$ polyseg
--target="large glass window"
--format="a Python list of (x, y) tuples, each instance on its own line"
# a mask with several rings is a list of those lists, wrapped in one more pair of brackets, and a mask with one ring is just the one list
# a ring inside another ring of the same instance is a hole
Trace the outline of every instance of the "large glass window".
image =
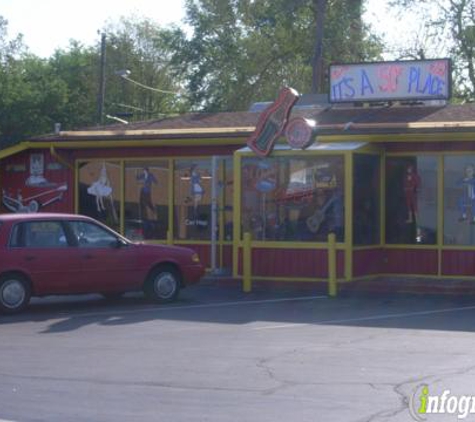
[(329, 232), (336, 232), (338, 242), (342, 241), (344, 236), (344, 168), (342, 156), (331, 156), (305, 157), (288, 156), (268, 158), (246, 157), (242, 159), (242, 197), (241, 201), (242, 231), (251, 233), (254, 240), (308, 241), (327, 241)]
[(116, 230), (119, 230), (120, 218), (120, 190), (121, 186), (120, 179), (120, 163), (108, 161), (93, 161), (89, 162), (80, 163), (79, 168), (79, 213), (98, 219)]
[(437, 238), (437, 158), (432, 156), (407, 156), (405, 157), (389, 157), (386, 162), (386, 242), (394, 244), (436, 244)]
[(353, 241), (355, 245), (366, 245), (379, 244), (380, 240), (380, 157), (376, 155), (358, 154), (354, 154), (354, 173), (353, 196)]
[(158, 160), (156, 161), (142, 161), (126, 162), (125, 167), (125, 199), (124, 210), (125, 218), (124, 220), (125, 236), (133, 240), (152, 239), (166, 239), (168, 227), (168, 205), (169, 201), (168, 194), (169, 174), (168, 161), (164, 160)]
[(211, 240), (211, 159), (190, 159), (188, 160), (176, 160), (174, 172), (174, 235), (176, 239), (183, 240)]
[(451, 245), (475, 245), (475, 155), (466, 155), (448, 156), (444, 158), (444, 244)]
[(219, 208), (223, 215), (224, 233), (223, 240), (232, 240), (233, 232), (233, 200), (234, 184), (233, 165), (233, 161), (231, 157), (222, 160), (220, 167), (220, 192), (224, 195), (220, 197), (221, 203)]

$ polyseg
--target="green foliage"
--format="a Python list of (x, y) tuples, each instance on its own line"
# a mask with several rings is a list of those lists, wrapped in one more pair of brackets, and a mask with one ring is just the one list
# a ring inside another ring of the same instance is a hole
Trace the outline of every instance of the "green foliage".
[[(98, 99), (101, 61), (100, 46), (86, 47), (73, 39), (67, 49), (56, 51), (49, 59), (41, 59), (29, 53), (20, 36), (10, 40), (8, 36), (8, 22), (0, 17), (0, 149), (29, 137), (53, 132), (55, 122), (61, 123), (62, 130), (69, 130), (96, 125), (101, 120), (98, 114)], [(163, 29), (149, 20), (132, 19), (124, 19), (103, 29), (106, 36), (106, 65), (105, 114), (113, 115), (126, 111), (134, 113), (126, 117), (126, 121), (143, 120), (186, 111), (189, 107), (186, 96), (153, 91), (153, 89), (175, 92), (183, 92), (183, 83), (170, 67), (171, 50), (169, 46), (174, 44), (173, 40), (183, 35), (177, 28)], [(131, 78), (150, 88), (143, 88), (120, 78), (115, 72), (121, 69), (131, 70)]]
[[(193, 31), (192, 37), (176, 39), (173, 63), (180, 68), (186, 80), (193, 107), (210, 111), (223, 110), (246, 110), (253, 101), (273, 100), (282, 85), (289, 85), (301, 92), (310, 92), (312, 73), (311, 62), (314, 50), (317, 17), (316, 12), (317, 0), (186, 0), (187, 20)], [(328, 1), (324, 35), (324, 60), (327, 65), (331, 62), (358, 61), (380, 57), (381, 47), (377, 40), (369, 36), (361, 21), (361, 2), (335, 0)], [(357, 27), (357, 32), (350, 29)]]
[[(421, 56), (427, 58), (435, 58), (443, 55), (451, 58), (453, 66), (453, 94), (455, 102), (467, 101), (474, 102), (475, 98), (475, 5), (473, 0), (392, 0), (388, 3), (397, 10), (400, 10), (400, 14), (409, 13), (416, 13), (420, 10), (428, 9), (432, 12), (424, 16), (426, 20), (425, 24), (429, 30), (427, 38), (427, 45), (420, 48), (414, 52), (414, 56)], [(427, 51), (433, 46), (437, 46), (432, 57)], [(441, 49), (445, 45), (449, 46), (445, 49)]]

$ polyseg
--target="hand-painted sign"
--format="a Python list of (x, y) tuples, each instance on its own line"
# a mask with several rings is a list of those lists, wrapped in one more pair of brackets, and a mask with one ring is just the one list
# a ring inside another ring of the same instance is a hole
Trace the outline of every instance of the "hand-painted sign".
[(373, 63), (334, 65), (330, 65), (330, 102), (384, 101), (397, 100), (413, 100), (450, 99), (451, 73), (449, 59), (435, 59), (437, 60), (383, 62)]
[(254, 132), (247, 141), (247, 145), (259, 156), (267, 156), (272, 150), (275, 143), (284, 130), (292, 108), (299, 97), (298, 93), (294, 89), (286, 87), (281, 90), (278, 97), (275, 102), (262, 112), (260, 116)]

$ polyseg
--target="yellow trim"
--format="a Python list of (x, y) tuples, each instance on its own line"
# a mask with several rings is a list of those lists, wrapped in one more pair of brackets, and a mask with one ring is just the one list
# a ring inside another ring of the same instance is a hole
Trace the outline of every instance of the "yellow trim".
[(17, 144), (7, 148), (0, 150), (0, 159), (6, 158), (12, 155), (14, 155), (25, 150), (29, 149), (29, 143), (22, 143), (24, 142)]
[(168, 184), (168, 202), (169, 200), (168, 209), (168, 228), (167, 235), (171, 240), (172, 244), (175, 243), (174, 232), (174, 225), (175, 227), (174, 218), (174, 211), (175, 193), (174, 188), (175, 166), (175, 160), (169, 157), (168, 162), (169, 171)]
[(353, 155), (350, 151), (344, 154), (344, 166), (345, 170), (344, 175), (345, 180), (344, 191), (344, 200), (345, 206), (344, 211), (345, 215), (344, 234), (345, 257), (344, 266), (345, 279), (351, 279), (353, 272), (353, 255), (352, 251), (353, 241), (353, 179), (354, 181), (353, 172), (354, 167), (353, 162)]
[(63, 165), (72, 170), (73, 170), (74, 166), (72, 165), (60, 156), (56, 151), (53, 145), (51, 145), (50, 148), (50, 152), (53, 157), (59, 162)]
[[(275, 249), (325, 249), (329, 246), (327, 242), (304, 242), (282, 241), (258, 241), (254, 240), (252, 244), (254, 248), (259, 249), (264, 249), (268, 248)], [(345, 250), (346, 246), (344, 242), (337, 242), (337, 250)]]
[(387, 244), (382, 246), (387, 249), (395, 249), (393, 250), (401, 249), (410, 250), (408, 249), (417, 250), (435, 250), (439, 248), (437, 244)]
[(58, 136), (63, 138), (72, 137), (82, 137), (87, 138), (100, 136), (104, 136), (114, 137), (119, 136), (123, 137), (142, 136), (164, 136), (162, 137), (171, 136), (183, 135), (206, 134), (228, 134), (244, 132), (252, 133), (255, 129), (255, 126), (244, 126), (240, 127), (220, 128), (198, 128), (176, 129), (131, 130), (102, 130), (80, 131), (61, 131)]
[(351, 141), (356, 142), (366, 142), (370, 143), (393, 142), (410, 143), (421, 142), (444, 142), (467, 141), (473, 141), (474, 137), (475, 127), (474, 130), (469, 132), (436, 132), (414, 133), (407, 132), (392, 134), (352, 134), (351, 130), (342, 134), (322, 135), (317, 135), (317, 142), (322, 143), (347, 142)]
[(241, 206), (240, 202), (241, 196), (241, 155), (234, 152), (233, 159), (233, 175), (234, 179), (233, 202), (233, 253), (232, 252), (233, 260), (233, 274), (235, 277), (238, 273), (238, 266), (239, 248), (241, 244)]
[(386, 153), (383, 151), (380, 158), (380, 242), (383, 246), (386, 242), (386, 200), (385, 196), (386, 192)]
[[(287, 277), (257, 276), (253, 276), (251, 281), (282, 281), (291, 283), (294, 282), (310, 282), (308, 283), (321, 282), (328, 283), (328, 278), (320, 278), (298, 277), (293, 277), (289, 278)], [(343, 278), (338, 278), (337, 281), (339, 283), (347, 283), (350, 281)], [(237, 277), (243, 277), (240, 273)]]
[(440, 276), (442, 272), (442, 256), (444, 221), (444, 165), (444, 158), (441, 154), (438, 158), (437, 191), (437, 236), (436, 240), (438, 251), (438, 275)]
[(75, 213), (78, 214), (79, 212), (79, 165), (78, 160), (75, 160), (74, 169), (74, 184), (75, 188), (74, 193), (74, 205)]
[(120, 194), (119, 198), (120, 198), (119, 210), (120, 214), (119, 219), (119, 228), (121, 234), (125, 235), (125, 164), (124, 160), (120, 160), (120, 185), (119, 190)]
[[(245, 137), (240, 138), (179, 138), (175, 139), (171, 138), (143, 140), (127, 140), (119, 139), (97, 140), (58, 141), (53, 143), (56, 149), (108, 149), (131, 148), (157, 147), (166, 146), (197, 146), (201, 147), (205, 146), (236, 145), (245, 145)], [(28, 148), (49, 148), (52, 142), (30, 142)]]

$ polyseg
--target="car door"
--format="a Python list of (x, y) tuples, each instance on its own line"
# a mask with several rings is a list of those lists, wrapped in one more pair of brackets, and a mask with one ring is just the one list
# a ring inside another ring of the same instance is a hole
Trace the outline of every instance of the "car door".
[(136, 275), (138, 259), (136, 249), (133, 245), (125, 242), (113, 232), (93, 222), (85, 221), (69, 221), (70, 230), (76, 238), (83, 265), (82, 276), (75, 288), (77, 292), (104, 292), (129, 290), (140, 283)]
[(33, 220), (16, 224), (12, 228), (8, 253), (10, 266), (14, 266), (29, 275), (33, 284), (35, 293), (39, 295), (69, 293), (72, 285), (76, 284), (82, 277), (80, 256), (76, 253), (77, 249), (69, 242), (63, 223), (57, 220)]

